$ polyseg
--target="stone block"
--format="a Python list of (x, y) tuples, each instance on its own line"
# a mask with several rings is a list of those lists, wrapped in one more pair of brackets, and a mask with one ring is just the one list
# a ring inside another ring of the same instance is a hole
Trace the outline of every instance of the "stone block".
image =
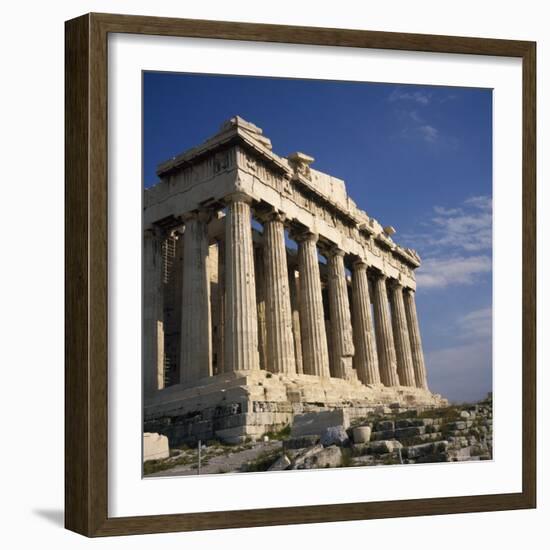
[(299, 469), (328, 468), (340, 467), (342, 463), (342, 452), (339, 446), (330, 446), (310, 453), (300, 464)]
[(155, 433), (145, 432), (143, 435), (143, 461), (163, 459), (169, 457), (169, 448), (168, 439), (166, 436)]
[(325, 448), (319, 444), (318, 445), (302, 451), (294, 455), (291, 468), (289, 469), (303, 469), (303, 465), (305, 461), (308, 457), (312, 456)]
[(432, 454), (434, 449), (434, 443), (425, 443), (423, 444), (415, 445), (403, 448), (403, 455), (408, 458), (417, 458), (424, 455)]
[(395, 423), (396, 428), (407, 428), (412, 426), (415, 425), (410, 419), (400, 419), (402, 420), (397, 420)]
[(396, 436), (394, 430), (387, 430), (385, 431), (376, 431), (371, 434), (371, 439), (374, 440), (385, 440), (392, 439)]
[(291, 466), (291, 462), (289, 458), (284, 454), (276, 460), (268, 469), (268, 471), (281, 471), (286, 470)]
[(370, 453), (370, 444), (368, 443), (356, 443), (351, 446), (351, 452), (352, 456), (361, 456), (366, 455)]
[(355, 457), (352, 460), (352, 466), (370, 466), (374, 465), (374, 461), (375, 461), (374, 457), (371, 455), (363, 455)]
[(424, 418), (422, 419), (413, 419), (411, 425), (414, 426), (418, 426), (433, 427), (434, 423), (434, 419), (432, 418)]
[(352, 435), (354, 443), (367, 443), (370, 441), (372, 429), (368, 426), (359, 426), (354, 428), (353, 427)]
[(400, 428), (409, 428), (413, 425), (411, 421), (407, 418), (403, 418), (403, 419), (395, 421), (395, 427), (399, 429)]
[(375, 424), (375, 431), (387, 431), (394, 430), (395, 426), (394, 421), (388, 420), (384, 420), (386, 421), (380, 421)]
[(343, 446), (349, 444), (349, 438), (347, 433), (343, 426), (334, 426), (326, 429), (321, 436), (320, 441), (323, 446), (328, 447), (332, 445)]
[(288, 439), (283, 441), (283, 449), (297, 449), (313, 447), (320, 443), (320, 435), (305, 435), (307, 436), (302, 436)]
[(457, 421), (453, 422), (448, 422), (445, 428), (449, 431), (463, 430), (466, 429), (466, 422), (464, 421)]
[(425, 427), (421, 426), (416, 426), (412, 427), (397, 429), (395, 431), (395, 438), (400, 439), (405, 439), (425, 434)]
[(350, 424), (348, 412), (344, 409), (335, 409), (337, 410), (313, 412), (295, 415), (293, 421), (291, 429), (291, 437), (297, 437), (305, 435), (320, 435), (329, 427), (341, 426), (346, 430)]
[(375, 414), (379, 414), (383, 415), (392, 414), (393, 410), (386, 406), (377, 406), (376, 408), (375, 406), (374, 412)]
[(371, 442), (369, 446), (372, 454), (384, 454), (391, 453), (400, 449), (403, 447), (401, 443), (397, 441), (393, 440), (383, 440), (379, 441)]

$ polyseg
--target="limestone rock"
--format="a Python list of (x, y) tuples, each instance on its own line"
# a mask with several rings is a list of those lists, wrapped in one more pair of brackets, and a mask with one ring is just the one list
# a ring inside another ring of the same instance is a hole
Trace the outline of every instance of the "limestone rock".
[(320, 436), (316, 435), (306, 435), (304, 436), (296, 437), (288, 439), (283, 441), (283, 449), (296, 449), (307, 448), (315, 446), (319, 444), (320, 440)]
[(380, 441), (370, 442), (370, 451), (374, 454), (384, 454), (391, 453), (400, 449), (403, 447), (401, 443), (397, 441), (391, 440), (384, 440)]
[(418, 427), (413, 427), (403, 428), (395, 430), (395, 438), (399, 439), (403, 439), (410, 438), (421, 435), (425, 434), (425, 427), (421, 426), (416, 426)]
[(353, 457), (363, 456), (369, 454), (371, 451), (371, 444), (369, 443), (356, 443), (352, 445), (351, 449), (351, 453)]
[(371, 455), (359, 455), (361, 456), (354, 457), (352, 460), (352, 466), (370, 466), (374, 465), (375, 461), (374, 457)]
[(393, 430), (384, 430), (382, 431), (376, 431), (372, 433), (371, 438), (371, 439), (376, 440), (384, 440), (393, 439), (395, 436), (395, 431)]
[(290, 467), (291, 463), (290, 459), (285, 455), (287, 454), (284, 454), (276, 460), (268, 469), (268, 471), (281, 471), (286, 470)]
[(395, 425), (393, 421), (389, 420), (384, 420), (386, 421), (380, 421), (376, 423), (375, 428), (376, 431), (393, 431), (395, 427)]
[(326, 429), (321, 436), (321, 444), (326, 447), (333, 445), (344, 446), (349, 443), (349, 438), (347, 433), (343, 426), (334, 426)]
[(457, 421), (453, 422), (449, 422), (446, 426), (446, 429), (450, 431), (455, 430), (462, 430), (466, 429), (466, 422), (464, 421)]
[(304, 450), (296, 454), (293, 458), (291, 469), (304, 469), (304, 462), (311, 456), (323, 450), (325, 448), (320, 444), (305, 450)]
[(343, 426), (346, 430), (350, 424), (348, 412), (344, 409), (336, 409), (338, 410), (313, 412), (295, 415), (291, 429), (291, 437), (299, 437), (305, 435), (321, 435), (328, 427)]
[(415, 445), (403, 448), (403, 455), (408, 458), (417, 458), (424, 455), (432, 454), (434, 450), (434, 443), (425, 443), (423, 444)]
[(168, 439), (166, 436), (155, 433), (144, 432), (143, 437), (143, 461), (163, 459), (169, 457), (169, 448)]
[(297, 464), (296, 469), (302, 469), (325, 468), (330, 467), (332, 468), (341, 466), (342, 462), (342, 450), (337, 446), (330, 446), (325, 448), (315, 448), (310, 452)]
[(397, 420), (395, 423), (395, 427), (399, 429), (400, 428), (407, 428), (413, 426), (413, 422), (409, 419), (400, 419), (402, 420)]
[(377, 406), (376, 408), (375, 406), (374, 412), (381, 415), (392, 414), (393, 410), (386, 406)]

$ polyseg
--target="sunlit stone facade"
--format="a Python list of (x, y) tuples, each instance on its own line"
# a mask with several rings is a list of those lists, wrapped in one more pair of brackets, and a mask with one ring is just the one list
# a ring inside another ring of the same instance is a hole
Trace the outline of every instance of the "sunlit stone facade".
[(358, 416), (370, 408), (396, 403), (405, 406), (437, 406), (445, 401), (429, 391), (414, 295), (416, 287), (414, 271), (421, 264), (417, 252), (394, 243), (392, 226), (384, 227), (360, 209), (346, 193), (344, 181), (311, 168), (314, 159), (300, 152), (282, 158), (274, 153), (270, 141), (257, 126), (236, 117), (223, 124), (219, 132), (204, 143), (158, 166), (159, 183), (144, 191), (143, 301), (143, 372), (146, 422), (158, 430), (161, 421), (173, 441), (212, 436), (237, 441), (290, 422), (293, 414), (313, 409), (345, 407)]

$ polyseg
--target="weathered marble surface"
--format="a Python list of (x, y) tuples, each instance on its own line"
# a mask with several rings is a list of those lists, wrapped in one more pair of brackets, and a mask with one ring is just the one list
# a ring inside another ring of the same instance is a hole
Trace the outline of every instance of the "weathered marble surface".
[[(158, 165), (159, 183), (144, 191), (143, 348), (145, 419), (153, 428), (165, 424), (172, 440), (181, 441), (212, 437), (236, 441), (257, 437), (311, 411), (346, 411), (352, 418), (376, 408), (389, 409), (393, 406), (440, 406), (444, 399), (429, 392), (414, 294), (416, 287), (414, 271), (421, 263), (415, 251), (394, 242), (395, 226), (382, 224), (359, 208), (347, 194), (344, 181), (313, 168), (314, 158), (300, 151), (281, 158), (259, 127), (236, 116), (224, 123), (218, 133), (202, 144)], [(287, 243), (287, 238), (294, 240), (297, 250)]]

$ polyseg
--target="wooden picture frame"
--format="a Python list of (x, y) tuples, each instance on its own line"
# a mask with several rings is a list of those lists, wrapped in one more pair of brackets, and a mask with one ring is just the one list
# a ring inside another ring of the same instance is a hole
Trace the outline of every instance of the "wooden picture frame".
[[(87, 536), (101, 536), (354, 520), (532, 508), (536, 506), (536, 129), (536, 46), (535, 42), (475, 38), (210, 21), (104, 14), (88, 14), (66, 22), (66, 104), (65, 218), (66, 252), (65, 472), (65, 527)], [(523, 255), (522, 446), (522, 491), (518, 493), (375, 502), (131, 517), (108, 517), (108, 441), (107, 378), (108, 370), (107, 335), (108, 312), (107, 115), (107, 38), (109, 33), (122, 33), (251, 41), (513, 57), (521, 59), (523, 75), (523, 168)]]

